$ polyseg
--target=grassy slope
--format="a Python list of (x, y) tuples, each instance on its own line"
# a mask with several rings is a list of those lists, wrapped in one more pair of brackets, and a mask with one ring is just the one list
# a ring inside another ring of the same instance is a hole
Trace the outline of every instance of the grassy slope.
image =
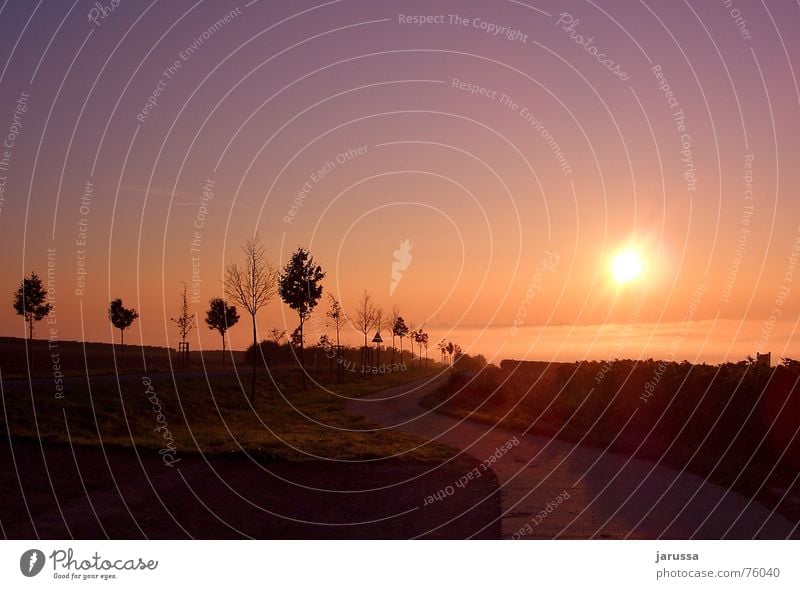
[[(335, 395), (356, 397), (423, 377), (433, 372), (418, 369), (364, 378), (349, 373), (344, 385), (325, 383), (328, 390), (312, 384), (304, 391), (299, 388), (297, 371), (286, 368), (273, 371), (278, 387), (263, 370), (259, 377), (257, 401), (253, 412), (248, 400), (249, 380), (243, 373), (241, 384), (234, 375), (213, 377), (210, 382), (202, 377), (180, 377), (151, 381), (167, 427), (180, 453), (201, 452), (217, 455), (245, 450), (264, 460), (306, 460), (310, 459), (361, 460), (401, 454), (407, 460), (441, 460), (453, 452), (442, 445), (428, 445), (412, 452), (406, 452), (420, 442), (416, 438), (397, 432), (358, 432), (350, 430), (367, 429), (371, 424), (344, 411), (346, 399)], [(156, 431), (158, 413), (141, 378), (126, 379), (119, 383), (112, 379), (95, 378), (90, 388), (85, 381), (72, 380), (66, 385), (64, 399), (57, 399), (50, 387), (38, 386), (32, 393), (26, 383), (6, 384), (0, 422), (15, 437), (41, 438), (45, 442), (69, 442), (90, 445), (102, 444), (158, 450), (166, 446), (163, 432)]]
[[(599, 365), (595, 363), (576, 369), (570, 365), (552, 365), (549, 378), (541, 366), (529, 370), (524, 368), (514, 374), (496, 369), (492, 377), (469, 384), (465, 377), (423, 400), (423, 406), (454, 417), (501, 425), (510, 429), (559, 438), (654, 462), (658, 461), (677, 469), (686, 469), (762, 502), (796, 522), (800, 520), (800, 490), (797, 476), (800, 459), (800, 436), (795, 437), (800, 394), (796, 387), (797, 370), (777, 369), (775, 375), (768, 369), (727, 366), (717, 374), (717, 367), (671, 365), (647, 404), (639, 399), (654, 371), (650, 362), (633, 369), (629, 361), (616, 362), (600, 386), (594, 386)], [(626, 427), (627, 419), (638, 406), (639, 412)], [(508, 377), (506, 386), (497, 387)]]

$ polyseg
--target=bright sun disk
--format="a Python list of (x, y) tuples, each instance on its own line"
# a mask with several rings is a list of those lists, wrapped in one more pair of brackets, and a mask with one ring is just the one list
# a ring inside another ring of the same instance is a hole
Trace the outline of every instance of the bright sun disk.
[(626, 283), (640, 276), (642, 271), (643, 265), (640, 257), (637, 252), (630, 250), (624, 250), (616, 255), (611, 262), (611, 269), (615, 281), (621, 284)]

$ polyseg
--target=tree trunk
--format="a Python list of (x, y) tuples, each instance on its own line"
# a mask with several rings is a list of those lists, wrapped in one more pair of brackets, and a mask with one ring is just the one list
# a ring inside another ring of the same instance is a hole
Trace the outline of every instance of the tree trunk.
[(224, 370), (225, 364), (225, 336), (223, 331), (222, 336), (222, 367)]
[(304, 327), (303, 322), (301, 319), (299, 328), (300, 334), (300, 358), (301, 366), (302, 388), (304, 391), (306, 388), (306, 377), (304, 357)]
[(254, 405), (256, 392), (256, 365), (257, 359), (256, 355), (258, 350), (256, 324), (256, 319), (255, 314), (252, 314), (253, 351), (251, 379), (251, 404)]
[(364, 332), (364, 345), (362, 349), (362, 376), (366, 376), (365, 369), (367, 365), (368, 359), (368, 351), (367, 336), (367, 332)]
[(336, 341), (336, 360), (337, 368), (336, 366), (337, 377), (337, 381), (342, 384), (343, 380), (343, 371), (339, 331), (337, 326)]
[(31, 374), (33, 373), (33, 352), (32, 348), (33, 334), (33, 319), (32, 314), (28, 320), (29, 325), (28, 344), (26, 352), (27, 354), (28, 368)]

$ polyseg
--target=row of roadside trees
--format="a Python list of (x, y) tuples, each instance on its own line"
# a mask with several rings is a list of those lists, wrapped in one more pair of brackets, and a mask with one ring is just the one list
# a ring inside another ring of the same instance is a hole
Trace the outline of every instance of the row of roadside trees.
[[(278, 295), (285, 304), (297, 314), (298, 324), (290, 340), (302, 373), (302, 386), (306, 387), (305, 354), (305, 327), (323, 294), (322, 281), (326, 274), (304, 247), (298, 247), (281, 270), (277, 272), (268, 261), (259, 237), (255, 235), (242, 246), (244, 263), (231, 262), (225, 267), (224, 284), (225, 298), (211, 298), (204, 321), (209, 328), (218, 332), (222, 340), (223, 366), (225, 358), (225, 339), (227, 331), (240, 321), (238, 306), (250, 314), (254, 352), (258, 347), (256, 315)], [(363, 335), (364, 343), (361, 353), (362, 366), (371, 363), (370, 332), (388, 329), (392, 339), (391, 353), (395, 364), (395, 337), (400, 340), (400, 358), (403, 353), (403, 341), (407, 337), (418, 346), (420, 367), (424, 359), (427, 367), (429, 338), (422, 326), (408, 325), (395, 304), (388, 316), (373, 301), (369, 292), (365, 290), (351, 319), (334, 296), (328, 293), (329, 308), (326, 314), (328, 327), (332, 327), (335, 334), (335, 344), (325, 336), (320, 336), (320, 341), (335, 349), (337, 364), (341, 364), (341, 330), (349, 322)], [(34, 272), (24, 279), (15, 294), (13, 305), (18, 314), (23, 315), (28, 325), (28, 338), (33, 339), (34, 323), (49, 315), (52, 308), (41, 280)], [(124, 370), (124, 333), (140, 315), (135, 309), (125, 307), (122, 300), (118, 298), (109, 303), (108, 317), (114, 328), (119, 329), (122, 348), (119, 362)], [(187, 337), (197, 326), (196, 315), (190, 312), (186, 283), (182, 284), (180, 313), (170, 320), (177, 326), (181, 341), (181, 350), (187, 351)], [(251, 402), (255, 402), (257, 362), (256, 354), (252, 353)]]

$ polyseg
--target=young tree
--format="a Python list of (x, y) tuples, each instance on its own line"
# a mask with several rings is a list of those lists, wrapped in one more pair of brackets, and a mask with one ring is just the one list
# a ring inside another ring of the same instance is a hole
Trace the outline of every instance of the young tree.
[(437, 349), (439, 349), (440, 353), (440, 357), (442, 365), (446, 365), (445, 358), (446, 348), (447, 346), (444, 338), (437, 343)]
[(323, 287), (321, 282), (325, 275), (320, 266), (314, 264), (313, 258), (308, 251), (302, 247), (298, 247), (285, 266), (278, 279), (278, 291), (283, 301), (298, 314), (299, 325), (298, 327), (301, 343), (299, 350), (302, 376), (302, 385), (305, 390), (306, 384), (305, 359), (304, 353), (303, 338), (304, 323), (312, 313), (322, 295)]
[(109, 319), (114, 327), (120, 330), (121, 338), (121, 369), (124, 370), (124, 331), (132, 324), (135, 319), (139, 317), (138, 313), (133, 308), (129, 309), (124, 307), (120, 298), (111, 301), (108, 312)]
[(322, 350), (327, 352), (333, 345), (330, 338), (327, 334), (321, 334), (318, 339), (317, 346)]
[(367, 365), (368, 341), (369, 332), (375, 323), (377, 310), (372, 301), (370, 293), (364, 290), (358, 307), (355, 314), (354, 324), (358, 331), (364, 335), (364, 344), (361, 356), (363, 365)]
[(28, 325), (28, 345), (26, 349), (28, 365), (31, 369), (32, 358), (30, 348), (33, 337), (34, 329), (34, 322), (39, 321), (49, 314), (53, 307), (50, 303), (46, 303), (47, 290), (43, 286), (41, 279), (32, 271), (30, 277), (23, 279), (14, 295), (13, 306), (17, 314), (23, 316)]
[(251, 383), (251, 403), (255, 403), (256, 385), (256, 375), (258, 344), (256, 321), (257, 312), (271, 301), (276, 291), (276, 274), (273, 267), (267, 262), (265, 252), (257, 234), (252, 238), (248, 239), (242, 249), (245, 255), (244, 267), (232, 262), (225, 268), (225, 292), (228, 298), (240, 305), (251, 315), (252, 322), (253, 350)]
[[(334, 345), (327, 334), (321, 334), (317, 343), (317, 346), (329, 360), (329, 376), (332, 381), (333, 377), (333, 360), (334, 356), (331, 356), (329, 352), (333, 347)], [(314, 363), (316, 369), (316, 352), (315, 355), (315, 359)]]
[(183, 289), (181, 295), (181, 308), (179, 316), (169, 319), (178, 326), (181, 341), (183, 345), (180, 360), (181, 364), (185, 365), (188, 359), (185, 353), (186, 336), (197, 326), (195, 314), (190, 314), (187, 293), (187, 284), (183, 282)]
[(289, 338), (289, 341), (292, 347), (302, 347), (304, 344), (304, 336), (299, 327), (296, 327), (292, 332)]
[(393, 325), (392, 332), (393, 336), (397, 336), (400, 340), (400, 361), (403, 362), (403, 338), (407, 336), (409, 332), (409, 329), (404, 320), (403, 317), (398, 315)]
[(277, 327), (273, 327), (268, 333), (270, 340), (276, 344), (276, 345), (280, 345), (281, 340), (286, 336), (286, 330), (281, 330)]
[(397, 322), (397, 320), (400, 316), (399, 312), (399, 308), (397, 304), (393, 304), (391, 309), (390, 318), (388, 326), (390, 329), (392, 340), (392, 364), (396, 363), (395, 362), (395, 340), (396, 334), (394, 328)]
[(335, 331), (335, 337), (337, 368), (337, 380), (341, 383), (343, 374), (343, 367), (340, 359), (341, 357), (340, 331), (347, 319), (343, 310), (339, 302), (333, 295), (329, 293), (330, 308), (326, 314), (330, 321), (329, 326), (333, 327)]
[[(419, 351), (418, 358), (418, 363), (421, 368), (422, 362), (422, 331), (421, 327), (411, 332), (413, 333), (411, 334), (412, 346), (412, 356), (413, 354), (413, 344), (416, 343)], [(412, 363), (413, 366), (413, 360)]]
[(222, 298), (214, 298), (209, 301), (209, 308), (207, 311), (205, 321), (210, 329), (218, 331), (222, 339), (222, 366), (225, 367), (225, 335), (228, 329), (235, 325), (238, 321), (240, 317), (235, 306), (228, 305)]
[(464, 356), (462, 348), (457, 344), (456, 343), (453, 347), (454, 351), (453, 352), (453, 363), (455, 364), (459, 359), (460, 357)]
[(450, 363), (452, 366), (453, 360), (453, 355), (455, 346), (452, 342), (448, 342), (447, 346), (446, 347), (446, 351), (449, 355), (450, 357)]
[(418, 360), (420, 368), (422, 367), (423, 352), (422, 351), (424, 346), (426, 350), (426, 354), (425, 358), (427, 367), (427, 356), (428, 334), (423, 330), (421, 325), (413, 334), (413, 339), (417, 344), (419, 352), (418, 356)]

